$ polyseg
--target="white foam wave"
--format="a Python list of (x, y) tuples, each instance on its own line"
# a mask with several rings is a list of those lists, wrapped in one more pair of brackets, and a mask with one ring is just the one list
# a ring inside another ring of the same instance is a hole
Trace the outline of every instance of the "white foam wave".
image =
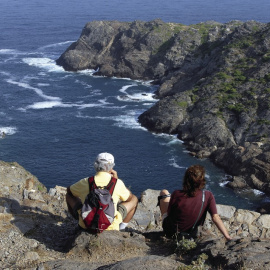
[(132, 81), (130, 80), (134, 81), (136, 81), (131, 79), (131, 78), (122, 77), (124, 78), (120, 77), (113, 77), (115, 76), (111, 77), (115, 80), (123, 80)]
[(178, 165), (176, 161), (175, 157), (173, 157), (169, 159), (169, 165), (173, 166), (174, 168), (181, 169), (186, 169), (186, 167)]
[(92, 85), (90, 85), (85, 82), (79, 80), (75, 80), (75, 83), (80, 84), (83, 86), (85, 86), (83, 87), (87, 89), (88, 88), (92, 88)]
[(95, 107), (101, 107), (105, 108), (109, 106), (107, 105), (110, 105), (110, 109), (115, 108), (120, 108), (117, 106), (118, 107), (112, 106), (111, 106), (112, 104), (106, 101), (106, 98), (104, 99), (97, 100), (99, 101), (95, 103), (84, 104), (76, 105), (81, 109)]
[(50, 100), (60, 101), (61, 99), (58, 97), (49, 96), (44, 94), (43, 91), (38, 88), (30, 86), (29, 84), (23, 82), (19, 82), (9, 79), (6, 81), (11, 84), (18, 85), (18, 86), (23, 88), (32, 90), (39, 96), (45, 99)]
[(253, 189), (253, 191), (254, 195), (259, 196), (264, 196), (265, 194), (265, 193), (259, 190), (255, 189)]
[(11, 54), (18, 53), (18, 51), (13, 49), (0, 49), (0, 54), (6, 54), (10, 55)]
[(22, 61), (30, 66), (34, 66), (40, 68), (46, 69), (49, 72), (62, 72), (64, 71), (63, 67), (57, 65), (55, 61), (51, 59), (47, 58), (23, 58)]
[(102, 117), (96, 116), (84, 115), (80, 112), (78, 112), (76, 116), (77, 118), (92, 119), (107, 119), (110, 117)]
[(42, 87), (46, 87), (51, 85), (50, 84), (46, 83), (38, 83), (38, 86)]
[(92, 90), (89, 92), (90, 94), (86, 96), (84, 96), (84, 98), (96, 96), (101, 96), (102, 95), (102, 91), (98, 89), (94, 89), (96, 90)]
[(123, 115), (113, 116), (97, 116), (83, 115), (83, 114), (79, 112), (75, 117), (82, 118), (96, 119), (109, 120), (115, 122), (113, 125), (118, 127), (130, 129), (136, 129), (147, 130), (139, 124), (137, 120), (136, 113), (135, 111), (130, 111), (126, 113), (128, 114)]
[(11, 74), (5, 71), (0, 71), (0, 74), (6, 76), (10, 77), (11, 75)]
[(144, 85), (151, 86), (151, 84), (153, 81), (154, 80), (151, 80), (147, 81), (143, 81), (142, 84)]
[(164, 144), (168, 145), (166, 144), (172, 145), (179, 144), (183, 144), (183, 141), (177, 138), (177, 135), (168, 134), (162, 133), (157, 133), (159, 134), (154, 134), (155, 136), (164, 138), (164, 140), (165, 138), (167, 142), (165, 143), (161, 143), (161, 145), (166, 145)]
[(231, 181), (223, 181), (219, 183), (219, 186), (224, 187)]
[(171, 140), (169, 142), (170, 145), (181, 144), (183, 144), (183, 141), (179, 139), (178, 139), (176, 135), (172, 135), (170, 136)]
[(140, 92), (130, 94), (126, 91), (130, 88), (139, 85), (136, 83), (134, 83), (123, 86), (119, 91), (124, 95), (118, 95), (117, 98), (119, 101), (132, 102), (152, 102), (150, 103), (155, 102), (157, 101), (152, 93)]
[(75, 41), (65, 41), (63, 42), (55, 43), (43, 46), (38, 49), (41, 50), (54, 47), (58, 47), (64, 45), (73, 43)]
[(60, 101), (62, 100), (58, 100), (54, 101), (49, 101), (37, 102), (31, 105), (29, 105), (24, 108), (20, 108), (20, 110), (24, 111), (28, 109), (48, 109), (57, 107), (66, 108), (76, 107), (79, 109), (91, 108), (96, 107), (104, 107), (104, 104), (100, 103), (84, 104), (82, 104), (82, 101), (80, 101), (76, 103), (64, 103)]
[(125, 115), (121, 115), (112, 117), (113, 120), (117, 122), (113, 125), (123, 128), (134, 129), (138, 129), (147, 130), (144, 128), (138, 123), (137, 118), (133, 113), (132, 113)]
[(28, 106), (24, 109), (20, 109), (22, 110), (29, 109), (46, 109), (56, 107), (70, 107), (74, 106), (70, 104), (65, 104), (60, 101), (46, 101), (42, 102), (38, 102)]
[(136, 93), (131, 95), (127, 94), (122, 96), (117, 96), (117, 98), (119, 101), (136, 102), (146, 102), (144, 101), (151, 102), (155, 102), (158, 100), (154, 99), (154, 95), (150, 93)]
[(4, 138), (3, 137), (3, 136), (8, 135), (12, 135), (16, 133), (17, 132), (17, 128), (15, 127), (1, 127), (0, 125), (0, 137)]
[(127, 94), (126, 90), (131, 87), (133, 87), (137, 85), (138, 84), (133, 83), (135, 84), (127, 85), (124, 86), (118, 91), (125, 94)]
[[(78, 73), (79, 73), (92, 76), (93, 74), (97, 72), (96, 70), (92, 69), (86, 69), (84, 70), (78, 71)], [(101, 78), (104, 76), (93, 76), (93, 78)]]
[(36, 55), (36, 52), (23, 52), (13, 49), (0, 49), (0, 55), (9, 55), (13, 56), (8, 60), (13, 59), (15, 59), (13, 58), (19, 55)]
[(90, 103), (88, 104), (83, 104), (77, 105), (79, 104), (75, 105), (80, 108), (79, 109), (91, 108), (96, 107), (104, 107), (104, 104), (99, 104), (101, 103), (97, 104), (99, 103)]

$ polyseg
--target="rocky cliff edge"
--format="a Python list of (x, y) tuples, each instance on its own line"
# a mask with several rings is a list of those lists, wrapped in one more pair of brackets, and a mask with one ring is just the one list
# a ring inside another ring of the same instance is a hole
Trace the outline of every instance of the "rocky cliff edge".
[(66, 188), (58, 186), (47, 191), (46, 187), (34, 176), (18, 164), (0, 161), (0, 269), (66, 269), (147, 269), (151, 270), (164, 269), (209, 269), (270, 269), (270, 216), (225, 205), (218, 205), (218, 210), (221, 217), (234, 239), (226, 243), (208, 216), (195, 247), (190, 252), (176, 252), (177, 248), (176, 241), (165, 238), (161, 229), (161, 221), (158, 207), (156, 207), (158, 190), (147, 190), (142, 193), (137, 211), (126, 232), (112, 231), (106, 231), (98, 236), (79, 231), (76, 222), (68, 215), (65, 199)]

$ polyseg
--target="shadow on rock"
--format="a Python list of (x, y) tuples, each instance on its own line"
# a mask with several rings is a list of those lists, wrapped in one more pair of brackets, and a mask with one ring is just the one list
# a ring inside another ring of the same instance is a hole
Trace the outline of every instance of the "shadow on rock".
[(37, 205), (33, 207), (25, 205), (21, 205), (17, 200), (0, 197), (0, 204), (4, 210), (0, 212), (4, 212), (5, 215), (10, 215), (10, 223), (16, 227), (25, 237), (36, 240), (42, 244), (43, 244), (49, 249), (62, 252), (68, 252), (68, 243), (76, 238), (77, 234), (78, 234), (77, 223), (72, 220), (72, 218), (63, 218), (62, 216), (53, 214), (51, 212), (41, 209)]

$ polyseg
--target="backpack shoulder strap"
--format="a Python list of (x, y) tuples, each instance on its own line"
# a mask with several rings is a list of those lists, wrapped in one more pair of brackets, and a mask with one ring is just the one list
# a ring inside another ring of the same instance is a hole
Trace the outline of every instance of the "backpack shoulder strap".
[(112, 177), (110, 181), (106, 187), (100, 187), (96, 185), (95, 181), (94, 176), (92, 176), (88, 178), (89, 188), (89, 192), (95, 189), (100, 188), (107, 188), (105, 189), (109, 190), (110, 194), (112, 195), (114, 191), (114, 189), (116, 185), (117, 179), (113, 177)]
[(95, 183), (94, 176), (92, 176), (88, 178), (89, 188), (89, 192), (92, 191), (92, 190), (97, 188), (96, 184)]
[(116, 187), (117, 179), (113, 177), (112, 177), (106, 188), (108, 191), (109, 189), (110, 194), (112, 195), (114, 191), (115, 185)]

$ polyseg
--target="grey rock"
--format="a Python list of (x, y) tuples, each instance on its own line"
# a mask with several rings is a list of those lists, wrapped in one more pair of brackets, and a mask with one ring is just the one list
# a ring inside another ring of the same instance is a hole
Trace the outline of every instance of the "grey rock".
[(235, 214), (236, 208), (232, 206), (226, 205), (219, 205), (218, 203), (217, 208), (218, 212), (221, 217), (224, 218), (231, 219)]
[(82, 270), (96, 270), (102, 264), (98, 263), (94, 263), (89, 261), (80, 261), (68, 260), (64, 260), (59, 258), (58, 260), (54, 260), (48, 261), (43, 264), (40, 266), (38, 267), (42, 267), (41, 270), (44, 269), (50, 269), (69, 270), (79, 269)]
[(49, 192), (47, 193), (51, 196), (55, 196), (57, 191), (56, 190), (55, 188), (50, 188)]
[(183, 264), (172, 259), (160, 256), (153, 255), (149, 255), (149, 256), (140, 257), (136, 257), (131, 259), (122, 261), (112, 265), (98, 268), (100, 270), (124, 270), (128, 269), (132, 270), (143, 269), (151, 270), (162, 269), (179, 269), (179, 267)]

